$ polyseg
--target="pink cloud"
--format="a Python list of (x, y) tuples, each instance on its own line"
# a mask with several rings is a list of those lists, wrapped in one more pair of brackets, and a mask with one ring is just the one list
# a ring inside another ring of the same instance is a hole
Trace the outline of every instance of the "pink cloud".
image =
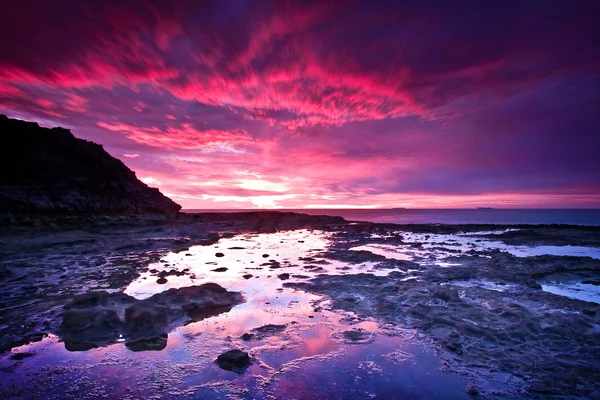
[(251, 139), (247, 132), (241, 129), (230, 131), (211, 129), (200, 131), (185, 123), (181, 124), (181, 127), (173, 127), (169, 126), (163, 129), (154, 126), (146, 127), (140, 127), (132, 125), (122, 124), (112, 124), (98, 121), (97, 126), (110, 131), (123, 133), (130, 139), (137, 143), (149, 146), (158, 147), (190, 149), (198, 149), (213, 146), (232, 146), (250, 141)]
[(215, 7), (208, 2), (156, 2), (137, 1), (104, 2), (93, 9), (85, 2), (72, 2), (64, 11), (47, 2), (20, 3), (6, 9), (0, 30), (0, 109), (10, 115), (70, 127), (76, 135), (102, 143), (146, 179), (152, 179), (186, 206), (313, 206), (324, 205), (389, 206), (403, 202), (426, 206), (439, 204), (468, 205), (472, 201), (502, 201), (509, 205), (594, 204), (598, 168), (597, 93), (599, 61), (593, 5), (567, 7), (532, 1), (513, 7), (482, 5), (464, 9), (441, 5), (364, 2), (341, 7), (333, 1), (303, 8), (291, 2), (251, 2), (244, 8)]

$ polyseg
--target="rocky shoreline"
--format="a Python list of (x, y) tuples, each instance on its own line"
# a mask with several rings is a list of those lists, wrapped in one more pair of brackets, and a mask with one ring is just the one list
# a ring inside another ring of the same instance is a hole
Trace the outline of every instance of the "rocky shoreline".
[(184, 252), (192, 246), (216, 243), (220, 239), (244, 233), (266, 233), (280, 230), (309, 228), (324, 228), (347, 223), (342, 218), (266, 211), (251, 213), (178, 214), (174, 216), (157, 214), (121, 216), (109, 215), (87, 216), (59, 216), (13, 215), (11, 224), (0, 233), (0, 280), (6, 288), (0, 306), (0, 352), (42, 337), (48, 333), (58, 331), (60, 310), (72, 296), (96, 290), (122, 290), (154, 261), (171, 251)]
[[(0, 347), (5, 356), (14, 357), (14, 349), (53, 334), (62, 339), (69, 350), (84, 350), (124, 340), (130, 351), (164, 350), (169, 332), (184, 324), (225, 314), (242, 301), (240, 294), (223, 282), (211, 287), (230, 295), (217, 305), (197, 307), (198, 299), (207, 298), (202, 285), (190, 290), (197, 294), (172, 306), (179, 286), (200, 276), (229, 276), (224, 282), (249, 282), (260, 275), (285, 291), (316, 294), (329, 301), (314, 307), (316, 317), (325, 312), (354, 315), (360, 321), (377, 321), (379, 334), (394, 335), (393, 329), (412, 330), (421, 341), (436, 349), (442, 369), (468, 378), (465, 396), (497, 397), (560, 396), (564, 398), (593, 398), (600, 395), (600, 370), (596, 356), (600, 349), (600, 304), (548, 292), (546, 287), (572, 281), (587, 287), (597, 285), (600, 277), (600, 228), (561, 226), (400, 225), (347, 222), (340, 218), (275, 212), (182, 214), (172, 216), (96, 217), (92, 221), (69, 217), (55, 219), (55, 224), (13, 223), (0, 236), (0, 279), (5, 290), (0, 309)], [(233, 246), (212, 252), (215, 261), (203, 267), (183, 268), (164, 256), (195, 259), (197, 251), (250, 235), (260, 238), (301, 230), (327, 237), (325, 248), (310, 248), (296, 260), (269, 253), (253, 255), (258, 261), (237, 271), (233, 254), (246, 251), (244, 246)], [(266, 368), (258, 352), (251, 358), (241, 350), (222, 357), (220, 363), (239, 373), (249, 368)], [(237, 338), (238, 347), (251, 345), (259, 340), (288, 335), (288, 324), (274, 325), (277, 329), (255, 327)], [(374, 333), (349, 325), (331, 335), (342, 343), (368, 346), (374, 342)], [(157, 294), (140, 301), (122, 292), (134, 281), (153, 287)], [(130, 315), (139, 307), (144, 329), (141, 333)], [(541, 248), (546, 255), (519, 253)], [(14, 368), (28, 360), (14, 360)], [(590, 255), (578, 255), (577, 251), (588, 251)]]

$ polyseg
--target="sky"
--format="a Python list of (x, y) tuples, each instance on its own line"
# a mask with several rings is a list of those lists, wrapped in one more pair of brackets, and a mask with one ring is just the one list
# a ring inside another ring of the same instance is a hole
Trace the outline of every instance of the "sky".
[(571, 0), (541, 1), (233, 1), (47, 1), (15, 0), (3, 5), (0, 27), (0, 114), (69, 129), (78, 137), (101, 144), (109, 153), (123, 161), (144, 183), (157, 188), (187, 209), (228, 208), (468, 208), (482, 206), (521, 208), (600, 208), (600, 23), (600, 2)]

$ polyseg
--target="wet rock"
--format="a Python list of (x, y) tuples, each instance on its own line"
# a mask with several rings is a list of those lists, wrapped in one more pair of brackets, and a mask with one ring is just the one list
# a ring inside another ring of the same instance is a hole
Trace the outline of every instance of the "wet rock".
[(278, 278), (282, 280), (288, 280), (290, 278), (290, 274), (288, 273), (283, 273), (278, 275)]
[(164, 278), (168, 277), (169, 276), (183, 276), (185, 275), (187, 271), (183, 270), (184, 271), (180, 271), (173, 269), (172, 269), (168, 271), (161, 271), (158, 275), (159, 277)]
[(279, 334), (286, 329), (287, 325), (283, 324), (268, 324), (252, 329), (250, 334), (253, 339), (260, 340), (270, 336), (274, 336)]
[(219, 257), (218, 258), (224, 257), (224, 253), (220, 252), (216, 252), (218, 253), (215, 253), (215, 257)]
[(105, 307), (118, 307), (123, 305), (132, 304), (137, 301), (136, 299), (123, 293), (109, 293), (105, 291), (98, 291), (82, 294), (74, 297), (72, 301), (66, 304), (64, 308), (68, 310), (76, 308), (88, 308), (100, 306)]
[(126, 342), (126, 347), (130, 350), (135, 352), (146, 351), (158, 351), (162, 350), (167, 347), (168, 336), (167, 333), (151, 337), (145, 337), (135, 340), (131, 340)]
[(173, 306), (181, 306), (185, 305), (200, 308), (211, 308), (228, 306), (232, 306), (243, 302), (243, 296), (238, 292), (229, 292), (224, 288), (217, 284), (212, 283), (202, 284), (204, 285), (186, 287), (175, 289), (174, 288), (154, 295), (146, 300), (159, 304), (163, 304)]
[(252, 340), (254, 338), (254, 334), (250, 333), (244, 333), (241, 337), (242, 340), (247, 341)]
[(478, 390), (474, 384), (470, 383), (467, 387), (466, 391), (467, 395), (472, 396), (477, 396), (479, 395), (479, 391)]
[(433, 296), (445, 301), (457, 301), (455, 302), (461, 301), (457, 290), (451, 287), (447, 286), (438, 286), (431, 290)]
[(18, 361), (34, 356), (36, 353), (32, 351), (30, 352), (25, 352), (13, 353), (10, 357), (11, 360), (15, 360)]
[(158, 279), (157, 279), (156, 283), (159, 284), (165, 284), (169, 281), (166, 278), (162, 277)]
[(86, 341), (81, 341), (75, 340), (65, 339), (64, 344), (65, 344), (65, 348), (67, 351), (74, 352), (78, 352), (87, 351), (99, 347), (99, 345), (95, 343)]
[(68, 336), (74, 336), (85, 337), (91, 340), (110, 340), (117, 336), (121, 323), (118, 315), (114, 310), (102, 307), (93, 307), (89, 308), (76, 308), (70, 309), (64, 312), (61, 328), (62, 332)]
[(121, 334), (126, 340), (127, 346), (134, 351), (157, 350), (164, 348), (168, 331), (190, 320), (195, 321), (229, 311), (233, 306), (243, 301), (242, 294), (235, 292), (230, 292), (215, 283), (176, 289), (170, 289), (144, 300), (137, 300), (121, 293), (94, 292), (78, 296), (65, 306), (61, 328), (59, 333), (69, 351), (81, 351), (115, 342)]
[(463, 354), (463, 349), (462, 345), (458, 342), (454, 341), (445, 341), (441, 343), (444, 347), (444, 348), (451, 352), (455, 353), (459, 355)]
[[(330, 276), (321, 275), (307, 282), (287, 282), (282, 285), (331, 297), (331, 308), (354, 312), (361, 317), (375, 317), (381, 320), (416, 330), (434, 343), (443, 361), (450, 369), (459, 368), (458, 363), (484, 366), (490, 369), (531, 377), (544, 382), (547, 393), (567, 395), (584, 391), (589, 394), (595, 380), (589, 373), (590, 366), (597, 366), (596, 354), (600, 346), (600, 337), (595, 334), (600, 305), (570, 299), (518, 284), (534, 277), (542, 277), (562, 271), (598, 271), (600, 264), (588, 258), (543, 256), (539, 257), (516, 257), (506, 253), (487, 253), (484, 257), (453, 257), (450, 262), (460, 261), (461, 265), (450, 268), (422, 266), (418, 280), (406, 280), (406, 274), (394, 271), (384, 278), (366, 274)], [(509, 290), (493, 290), (476, 283), (485, 282), (505, 282)], [(473, 286), (440, 285), (455, 280), (475, 282)], [(356, 334), (360, 339), (360, 333), (344, 334), (344, 340), (351, 340)], [(531, 386), (526, 389), (526, 393), (534, 392)], [(351, 301), (360, 297), (363, 301)]]
[(343, 336), (346, 340), (344, 341), (347, 343), (355, 343), (359, 344), (369, 343), (373, 341), (374, 337), (372, 333), (368, 331), (360, 329), (354, 329), (356, 330), (351, 330), (343, 332)]
[(216, 362), (220, 368), (225, 370), (232, 371), (238, 373), (242, 373), (251, 365), (251, 361), (248, 353), (240, 350), (231, 350), (221, 354), (217, 357)]
[(129, 307), (125, 311), (125, 328), (132, 337), (151, 337), (156, 335), (165, 333), (168, 325), (168, 319), (167, 308), (161, 305), (154, 304), (148, 301), (142, 301)]

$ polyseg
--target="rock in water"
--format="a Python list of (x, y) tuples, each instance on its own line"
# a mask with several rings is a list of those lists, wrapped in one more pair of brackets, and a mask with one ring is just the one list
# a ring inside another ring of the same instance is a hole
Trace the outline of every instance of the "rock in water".
[(247, 367), (251, 365), (249, 354), (246, 352), (237, 349), (228, 351), (219, 355), (216, 361), (220, 368), (222, 369), (239, 373), (243, 372)]
[(117, 314), (114, 310), (101, 307), (96, 307), (88, 309), (72, 309), (65, 312), (63, 316), (62, 328), (67, 331), (73, 332), (89, 339), (111, 339), (117, 335), (121, 322)]
[(164, 333), (166, 334), (162, 334), (148, 338), (144, 337), (136, 340), (131, 340), (126, 342), (126, 347), (130, 350), (135, 352), (146, 351), (158, 351), (162, 350), (166, 347), (168, 339), (168, 334)]
[(61, 212), (126, 214), (133, 213), (177, 213), (182, 207), (160, 193), (158, 189), (149, 187), (138, 179), (135, 174), (119, 160), (108, 154), (101, 145), (74, 137), (69, 130), (61, 128), (42, 128), (38, 124), (8, 118), (0, 114), (0, 171), (0, 212)]
[(214, 283), (168, 290), (141, 301), (122, 293), (109, 293), (105, 291), (91, 292), (77, 296), (64, 307), (63, 318), (59, 333), (68, 351), (81, 351), (114, 343), (121, 337), (125, 339), (127, 347), (132, 351), (161, 350), (166, 347), (168, 332), (188, 322), (195, 321), (217, 315), (229, 311), (234, 305), (244, 302), (244, 297), (238, 292), (230, 292)]
[(146, 301), (142, 301), (129, 307), (125, 311), (125, 327), (132, 337), (151, 337), (165, 333), (168, 325), (168, 317), (167, 308), (161, 305), (157, 305)]

